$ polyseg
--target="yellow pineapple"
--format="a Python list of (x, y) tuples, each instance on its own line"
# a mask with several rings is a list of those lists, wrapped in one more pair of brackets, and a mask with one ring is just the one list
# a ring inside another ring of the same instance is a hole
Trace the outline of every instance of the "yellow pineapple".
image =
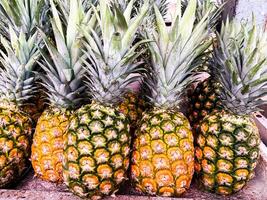
[[(44, 51), (42, 54), (45, 61), (42, 65), (43, 68), (46, 73), (43, 77), (43, 86), (46, 88), (48, 96), (49, 106), (43, 113), (39, 119), (37, 125), (33, 140), (31, 161), (36, 175), (44, 180), (54, 182), (62, 182), (62, 168), (63, 146), (63, 135), (69, 125), (70, 119), (74, 110), (81, 105), (84, 100), (85, 94), (85, 86), (81, 83), (84, 76), (84, 71), (82, 67), (82, 44), (78, 36), (79, 34), (78, 28), (79, 23), (85, 25), (90, 22), (90, 19), (85, 17), (81, 1), (77, 0), (70, 0), (70, 13), (67, 19), (64, 19), (67, 21), (66, 30), (64, 30), (64, 26), (59, 17), (59, 13), (57, 10), (53, 0), (50, 1), (53, 17), (51, 20), (54, 36), (56, 42), (55, 46), (45, 34), (41, 32), (41, 34), (48, 49), (51, 59)], [(60, 3), (59, 6), (64, 6), (65, 1)]]
[(184, 13), (181, 12), (181, 2), (177, 0), (177, 11), (173, 16), (174, 18), (171, 27), (166, 26), (158, 7), (154, 4), (154, 8), (156, 19), (156, 27), (152, 30), (147, 30), (146, 34), (153, 42), (148, 44), (151, 52), (153, 68), (152, 72), (146, 79), (146, 85), (149, 87), (151, 95), (146, 96), (150, 100), (152, 109), (148, 110), (143, 113), (143, 117), (136, 132), (137, 136), (134, 142), (134, 146), (131, 169), (131, 176), (135, 189), (146, 194), (164, 196), (178, 196), (182, 194), (189, 188), (194, 172), (194, 155), (193, 136), (189, 122), (185, 116), (180, 111), (179, 106), (182, 101), (185, 89), (192, 82), (192, 72), (195, 68), (192, 64), (195, 59), (208, 48), (208, 44), (202, 41), (208, 36), (207, 19), (207, 13), (199, 23), (195, 23), (196, 4), (196, 0), (191, 0)]
[(145, 108), (145, 102), (144, 100), (139, 93), (139, 92), (132, 91), (128, 91), (124, 96), (120, 104), (119, 105), (119, 110), (126, 115), (130, 122), (132, 130), (133, 129), (135, 129), (137, 125), (138, 121), (142, 116), (142, 114)]
[(36, 175), (44, 180), (54, 182), (62, 182), (62, 167), (63, 145), (63, 135), (69, 123), (72, 112), (64, 109), (52, 108), (50, 107), (45, 110), (40, 117), (36, 126), (34, 138), (32, 148), (32, 155), (31, 157), (32, 165), (35, 171)]
[(193, 137), (188, 120), (184, 116), (183, 114), (176, 110), (167, 110), (158, 108), (144, 114), (141, 122), (141, 126), (137, 132), (138, 136), (134, 143), (134, 150), (132, 158), (133, 164), (131, 167), (131, 175), (135, 182), (135, 188), (139, 191), (154, 195), (169, 196), (180, 195), (188, 189), (194, 172), (194, 154)]

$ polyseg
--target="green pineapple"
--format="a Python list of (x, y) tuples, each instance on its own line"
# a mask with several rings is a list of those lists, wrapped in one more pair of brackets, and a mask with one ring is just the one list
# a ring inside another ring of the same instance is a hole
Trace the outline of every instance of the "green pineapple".
[(171, 26), (166, 25), (164, 19), (156, 5), (154, 5), (154, 9), (156, 18), (156, 28), (146, 30), (147, 37), (154, 42), (148, 43), (151, 54), (153, 70), (151, 74), (147, 74), (147, 76), (145, 84), (150, 92), (147, 96), (151, 103), (151, 108), (143, 113), (143, 117), (136, 132), (137, 137), (134, 141), (134, 146), (131, 169), (131, 176), (134, 188), (139, 191), (149, 195), (170, 196), (180, 196), (189, 188), (194, 172), (194, 153), (193, 136), (189, 122), (180, 110), (179, 106), (183, 99), (183, 96), (186, 88), (193, 80), (192, 73), (195, 68), (193, 64), (194, 60), (208, 48), (209, 44), (204, 42), (205, 39), (208, 35), (208, 12), (199, 23), (195, 23), (197, 2), (194, 0), (190, 1), (184, 13), (182, 13), (181, 6), (181, 1), (177, 0), (177, 6), (176, 13), (174, 13)]
[(6, 51), (0, 50), (0, 62), (3, 66), (0, 70), (0, 97), (1, 101), (0, 108), (0, 128), (1, 132), (0, 137), (0, 186), (1, 188), (10, 186), (18, 181), (29, 167), (30, 146), (33, 127), (31, 117), (22, 110), (22, 106), (34, 95), (36, 88), (34, 87), (35, 77), (33, 70), (40, 55), (37, 46), (40, 42), (37, 37), (37, 33), (34, 34), (27, 39), (25, 33), (21, 31), (18, 36), (10, 25), (9, 30), (10, 43), (4, 36), (1, 36), (1, 43)]
[[(37, 32), (37, 26), (45, 31), (49, 30), (49, 22), (47, 12), (49, 8), (47, 4), (44, 0), (1, 0), (0, 5), (0, 34), (10, 41), (12, 40), (9, 33), (9, 27), (11, 26), (15, 33), (18, 35), (22, 32), (25, 34), (25, 39), (28, 40)], [(36, 92), (40, 92), (32, 97), (23, 103), (25, 104), (20, 108), (31, 116), (35, 123), (36, 123), (38, 119), (45, 107), (44, 102), (42, 98), (42, 92), (36, 90)], [(36, 65), (34, 70), (39, 72), (38, 65)], [(35, 87), (39, 87), (39, 85), (34, 84)], [(36, 78), (38, 78), (38, 73), (36, 73)], [(39, 44), (40, 48), (43, 46)]]
[(77, 110), (71, 120), (68, 130), (64, 136), (64, 143), (63, 175), (64, 181), (70, 190), (77, 195), (84, 198), (98, 199), (107, 195), (114, 195), (122, 183), (127, 177), (127, 171), (129, 164), (130, 145), (131, 141), (130, 126), (128, 118), (124, 114), (119, 111), (119, 105), (125, 93), (127, 93), (129, 84), (138, 80), (140, 75), (132, 73), (139, 73), (139, 63), (133, 62), (140, 53), (134, 52), (139, 44), (132, 45), (138, 27), (147, 12), (149, 4), (147, 0), (143, 6), (139, 14), (134, 18), (131, 17), (132, 4), (131, 2), (123, 12), (119, 9), (117, 3), (110, 6), (106, 0), (99, 0), (99, 4), (97, 8), (93, 7), (95, 11), (94, 14), (97, 20), (97, 25), (95, 29), (91, 28), (89, 32), (82, 30), (86, 40), (85, 44), (86, 48), (84, 63), (88, 72), (88, 79), (87, 84), (92, 101), (91, 103)]
[(227, 21), (223, 27), (221, 33), (217, 35), (218, 46), (215, 50), (213, 57), (213, 62), (211, 66), (214, 71), (215, 78), (221, 84), (221, 91), (219, 97), (224, 110), (220, 112), (213, 112), (209, 114), (200, 122), (198, 131), (196, 151), (196, 169), (200, 183), (209, 191), (224, 195), (228, 195), (241, 190), (254, 175), (254, 170), (257, 164), (259, 156), (259, 149), (260, 139), (259, 132), (252, 118), (253, 112), (257, 111), (260, 104), (267, 103), (261, 98), (266, 95), (267, 85), (266, 77), (267, 69), (267, 34), (262, 30), (257, 30), (254, 22), (253, 26)]

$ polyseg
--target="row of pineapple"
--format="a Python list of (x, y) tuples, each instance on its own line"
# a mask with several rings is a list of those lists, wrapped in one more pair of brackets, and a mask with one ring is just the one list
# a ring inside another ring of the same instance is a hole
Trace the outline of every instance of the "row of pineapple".
[[(267, 34), (253, 23), (252, 25), (227, 20), (222, 26), (219, 32), (213, 37), (224, 4), (219, 5), (211, 1), (177, 0), (175, 13), (171, 13), (172, 24), (165, 24), (167, 2), (163, 0), (155, 2), (151, 0), (138, 1), (78, 0), (1, 0), (0, 5), (0, 31), (1, 36), (0, 55), (1, 74), (0, 83), (0, 188), (12, 187), (16, 181), (23, 177), (31, 163), (37, 176), (43, 180), (59, 183), (63, 181), (71, 191), (80, 197), (98, 199), (107, 195), (114, 195), (128, 176), (127, 172), (130, 167), (130, 179), (135, 190), (149, 195), (170, 196), (180, 196), (188, 189), (195, 171), (200, 186), (212, 192), (225, 195), (240, 191), (252, 177), (258, 161), (260, 140), (258, 130), (251, 117), (259, 105), (265, 103), (261, 98), (267, 94)], [(205, 65), (212, 76), (199, 84), (191, 93), (187, 92)], [(189, 108), (182, 107), (186, 94), (189, 94)], [(47, 108), (42, 112), (44, 105), (40, 93), (46, 97)], [(137, 92), (132, 89), (133, 83), (139, 83), (140, 87)]]

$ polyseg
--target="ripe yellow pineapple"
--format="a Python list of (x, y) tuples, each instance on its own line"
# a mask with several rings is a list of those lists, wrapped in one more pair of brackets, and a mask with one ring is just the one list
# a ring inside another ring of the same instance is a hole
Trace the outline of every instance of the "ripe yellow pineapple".
[(154, 4), (154, 8), (156, 19), (156, 27), (152, 30), (147, 31), (148, 38), (154, 42), (149, 43), (152, 59), (153, 67), (153, 71), (146, 79), (146, 84), (150, 90), (151, 96), (146, 95), (152, 104), (152, 109), (145, 111), (142, 119), (136, 132), (137, 136), (134, 142), (134, 146), (131, 169), (131, 176), (135, 189), (142, 192), (150, 195), (171, 196), (178, 196), (182, 194), (189, 188), (194, 172), (194, 155), (193, 136), (189, 122), (185, 116), (180, 112), (179, 105), (183, 98), (185, 88), (191, 83), (193, 77), (190, 76), (195, 68), (192, 66), (193, 60), (206, 50), (208, 46), (203, 40), (208, 36), (207, 21), (207, 15), (204, 16), (201, 22), (195, 24), (196, 0), (191, 0), (184, 13), (185, 14), (181, 14), (181, 4), (177, 0), (177, 11), (174, 16), (173, 23), (170, 27), (166, 26), (158, 7)]
[(260, 140), (259, 131), (250, 115), (259, 109), (256, 107), (266, 102), (261, 98), (266, 95), (267, 84), (266, 80), (267, 64), (266, 58), (267, 54), (267, 34), (262, 30), (257, 30), (255, 23), (252, 25), (226, 21), (218, 38), (218, 46), (215, 50), (213, 57), (213, 65), (211, 66), (216, 73), (214, 73), (216, 79), (221, 86), (221, 92), (218, 97), (222, 104), (224, 111), (218, 112), (213, 112), (207, 115), (199, 124), (196, 151), (196, 169), (199, 181), (204, 188), (210, 191), (223, 195), (227, 195), (240, 191), (254, 175), (254, 170), (257, 164), (259, 156), (259, 148)]
[[(65, 27), (59, 19), (59, 14), (53, 1), (53, 0), (50, 1), (53, 17), (51, 20), (55, 40), (56, 44), (54, 45), (47, 36), (42, 33), (41, 34), (49, 51), (51, 58), (42, 51), (42, 54), (45, 61), (42, 66), (46, 74), (43, 77), (43, 86), (46, 88), (48, 96), (49, 106), (43, 113), (39, 119), (37, 125), (33, 140), (31, 161), (36, 174), (36, 175), (44, 180), (54, 182), (62, 182), (62, 168), (63, 146), (63, 135), (69, 124), (73, 111), (82, 104), (85, 96), (85, 88), (82, 82), (84, 71), (82, 67), (82, 45), (78, 35), (79, 33), (78, 28), (79, 22), (85, 25), (91, 21), (85, 17), (81, 1), (75, 0), (70, 0), (70, 14), (67, 19), (66, 30), (62, 29)], [(65, 6), (64, 1), (58, 6)]]
[(31, 157), (32, 165), (35, 171), (36, 175), (44, 180), (54, 182), (62, 182), (62, 168), (63, 146), (63, 135), (69, 123), (72, 112), (65, 109), (61, 109), (50, 107), (45, 110), (42, 114), (39, 119), (35, 130), (35, 134), (33, 139), (32, 150), (32, 155)]
[[(63, 169), (64, 181), (72, 192), (77, 195), (84, 198), (97, 199), (109, 195), (114, 195), (127, 177), (127, 171), (129, 166), (131, 137), (130, 130), (130, 124), (127, 116), (120, 112), (120, 102), (124, 95), (128, 92), (129, 84), (138, 80), (140, 76), (136, 76), (132, 73), (139, 72), (139, 64), (133, 63), (137, 55), (135, 51), (139, 44), (132, 45), (138, 27), (145, 15), (149, 6), (148, 1), (145, 2), (137, 16), (133, 19), (130, 14), (132, 10), (133, 0), (128, 5), (124, 12), (118, 8), (118, 4), (108, 5), (106, 0), (99, 0), (98, 9), (94, 9), (94, 14), (98, 20), (96, 28), (89, 31), (82, 30), (85, 36), (86, 56), (85, 63), (88, 74), (88, 78), (87, 85), (89, 89), (89, 94), (92, 98), (91, 104), (84, 106), (77, 110), (71, 120), (68, 130), (64, 136), (64, 150)], [(96, 33), (94, 30), (100, 30)], [(90, 59), (90, 63), (86, 62)]]
[(140, 127), (137, 132), (138, 136), (134, 143), (133, 162), (131, 169), (132, 178), (134, 179), (136, 189), (153, 195), (171, 196), (183, 194), (189, 186), (194, 172), (194, 154), (193, 137), (188, 120), (184, 116), (183, 114), (175, 110), (156, 109), (145, 113), (142, 119)]

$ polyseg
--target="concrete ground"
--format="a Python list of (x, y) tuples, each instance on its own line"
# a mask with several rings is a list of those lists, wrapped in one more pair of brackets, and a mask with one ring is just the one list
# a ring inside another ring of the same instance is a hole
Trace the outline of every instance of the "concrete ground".
[(255, 16), (258, 24), (263, 25), (265, 25), (267, 17), (267, 0), (237, 0), (236, 14), (236, 18), (239, 20), (246, 19), (251, 19), (252, 14), (253, 12)]

